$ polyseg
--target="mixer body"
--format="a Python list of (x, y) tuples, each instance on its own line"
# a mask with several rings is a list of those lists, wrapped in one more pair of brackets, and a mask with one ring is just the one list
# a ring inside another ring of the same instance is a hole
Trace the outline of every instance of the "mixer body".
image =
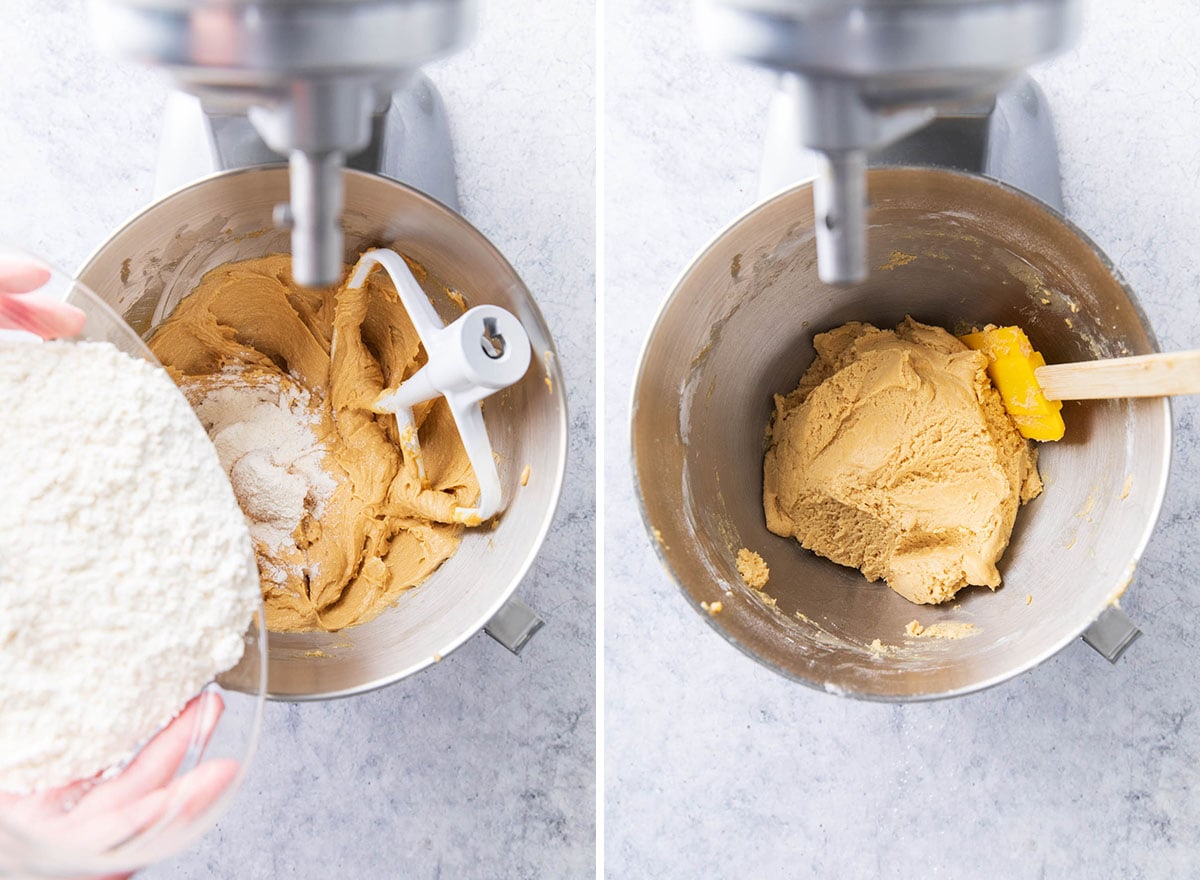
[[(988, 119), (996, 108), (996, 99), (1026, 67), (1067, 47), (1079, 31), (1080, 8), (1075, 0), (699, 0), (696, 18), (703, 42), (713, 53), (765, 66), (781, 73), (772, 115), (763, 182), (768, 194), (808, 176), (815, 177), (816, 230), (820, 277), (827, 284), (855, 284), (867, 277), (866, 178), (867, 165), (895, 162), (879, 150), (919, 131), (940, 115), (966, 119)], [(1017, 109), (994, 135), (985, 129), (982, 143), (989, 144), (1022, 114), (1040, 118), (1029, 105), (1028, 87), (1022, 82), (1007, 102)], [(805, 174), (794, 167), (804, 147), (814, 151)], [(1034, 182), (1057, 179), (1057, 166), (1033, 177)]]
[(159, 194), (212, 172), (273, 162), (282, 154), (290, 161), (290, 201), (277, 209), (276, 221), (292, 229), (293, 274), (302, 285), (324, 286), (340, 277), (343, 246), (339, 222), (344, 200), (341, 171), (348, 158), (362, 153), (356, 166), (404, 179), (454, 207), (455, 193), (448, 134), (440, 99), (418, 67), (462, 46), (470, 36), (476, 12), (471, 0), (91, 0), (92, 18), (100, 43), (113, 54), (166, 68), (186, 95), (173, 98), (169, 107), (158, 184)]

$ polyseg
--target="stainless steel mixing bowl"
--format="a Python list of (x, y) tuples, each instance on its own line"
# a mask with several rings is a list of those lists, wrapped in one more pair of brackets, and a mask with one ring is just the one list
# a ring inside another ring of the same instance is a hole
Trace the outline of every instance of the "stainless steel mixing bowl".
[[(814, 357), (812, 335), (854, 319), (890, 328), (907, 316), (949, 328), (990, 322), (1021, 325), (1050, 363), (1155, 351), (1157, 345), (1132, 294), (1094, 244), (1057, 213), (1015, 190), (979, 177), (933, 169), (881, 169), (870, 173), (870, 277), (849, 289), (826, 286), (817, 278), (811, 185), (798, 186), (753, 209), (717, 236), (685, 273), (664, 305), (644, 348), (633, 397), (632, 434), (634, 465), (643, 512), (659, 554), (689, 601), (730, 643), (787, 677), (837, 693), (872, 699), (909, 700), (962, 694), (1003, 681), (1051, 656), (1080, 634), (1128, 586), (1159, 512), (1168, 471), (1171, 436), (1169, 406), (1162, 400), (1067, 403), (1065, 440), (1040, 446), (1045, 492), (1023, 509), (1001, 566), (1001, 589), (969, 588), (947, 606), (914, 606), (888, 589), (766, 530), (762, 505), (762, 459), (773, 394), (790, 392)], [(770, 568), (769, 601), (743, 585), (734, 566), (741, 546), (760, 552)], [(954, 641), (908, 637), (905, 626), (913, 619), (924, 625), (942, 621), (973, 623), (975, 634)], [(700, 603), (721, 602), (720, 613), (708, 615)]]
[[(506, 510), (496, 528), (467, 529), (459, 550), (418, 588), (403, 593), (396, 605), (371, 622), (335, 633), (269, 634), (267, 696), (286, 699), (310, 699), (349, 695), (390, 683), (435, 663), (480, 630), (510, 597), (533, 560), (549, 528), (561, 488), (567, 449), (566, 406), (561, 372), (550, 333), (534, 301), (515, 271), (487, 239), (464, 219), (427, 196), (380, 176), (345, 171), (346, 208), (343, 216), (347, 263), (369, 246), (393, 247), (427, 267), (426, 291), (447, 320), (458, 313), (443, 288), (458, 290), (470, 306), (490, 302), (514, 313), (528, 332), (535, 358), (524, 380), (486, 401), (485, 420), (497, 455)], [(226, 262), (289, 251), (289, 232), (273, 227), (272, 208), (289, 197), (287, 168), (271, 166), (216, 174), (167, 196), (130, 220), (88, 259), (78, 276), (145, 337), (211, 269)], [(519, 484), (524, 466), (531, 468), (527, 487)]]

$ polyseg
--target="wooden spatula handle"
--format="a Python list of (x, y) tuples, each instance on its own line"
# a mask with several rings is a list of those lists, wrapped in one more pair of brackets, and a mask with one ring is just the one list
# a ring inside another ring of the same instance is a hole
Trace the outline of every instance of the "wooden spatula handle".
[(1047, 398), (1060, 400), (1093, 399), (1107, 399), (1127, 397), (1154, 397), (1200, 393), (1200, 351), (1185, 351), (1037, 367), (1035, 376)]

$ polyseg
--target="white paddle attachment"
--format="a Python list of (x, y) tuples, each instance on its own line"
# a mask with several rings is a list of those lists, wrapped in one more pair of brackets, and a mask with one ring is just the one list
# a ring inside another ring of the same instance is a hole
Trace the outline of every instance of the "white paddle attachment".
[(402, 257), (389, 249), (372, 249), (361, 255), (348, 283), (348, 288), (360, 288), (376, 263), (388, 273), (429, 357), (425, 365), (396, 388), (385, 390), (372, 407), (375, 412), (395, 414), (404, 454), (414, 461), (423, 486), (429, 487), (411, 407), (439, 396), (446, 398), (480, 487), (480, 495), (477, 507), (455, 507), (454, 521), (475, 526), (501, 510), (501, 492), (499, 476), (483, 417), (481, 400), (521, 380), (531, 360), (530, 343), (521, 323), (510, 312), (490, 304), (473, 307), (447, 326), (442, 321)]

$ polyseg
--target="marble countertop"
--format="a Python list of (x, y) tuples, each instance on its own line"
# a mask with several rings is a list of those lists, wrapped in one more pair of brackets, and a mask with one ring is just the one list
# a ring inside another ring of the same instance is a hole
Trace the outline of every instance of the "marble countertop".
[[(595, 639), (594, 561), (594, 329), (588, 316), (594, 308), (594, 199), (593, 6), (585, 0), (529, 8), (513, 0), (483, 2), (478, 35), (469, 49), (429, 68), (445, 99), (455, 140), (463, 212), (512, 262), (540, 303), (556, 340), (567, 382), (572, 430), (568, 476), (552, 532), (517, 594), (540, 611), (548, 623), (517, 658), (481, 634), (434, 668), (367, 696), (320, 704), (268, 704), (262, 747), (231, 812), (192, 850), (143, 874), (149, 878), (397, 877), (514, 878), (591, 876), (594, 862)], [(150, 198), (161, 110), (168, 90), (157, 74), (102, 58), (92, 45), (81, 0), (17, 0), (5, 6), (6, 22), (0, 33), (0, 203), (0, 239), (72, 269)]]
[[(606, 870), (610, 878), (787, 877), (991, 878), (1188, 876), (1200, 860), (1200, 603), (1195, 588), (1200, 575), (1200, 452), (1196, 399), (1177, 400), (1174, 472), (1160, 521), (1123, 605), (1145, 634), (1114, 667), (1078, 641), (1041, 666), (995, 689), (953, 701), (908, 705), (867, 704), (818, 693), (775, 676), (735, 650), (688, 608), (652, 553), (635, 506), (628, 457), (628, 399), (640, 344), (679, 272), (714, 234), (752, 203), (771, 78), (761, 72), (708, 58), (695, 44), (688, 5), (660, 0), (608, 0), (607, 21), (605, 380), (606, 708)], [(1200, 71), (1195, 62), (1200, 10), (1184, 0), (1157, 3), (1086, 3), (1084, 37), (1073, 51), (1036, 69), (1058, 126), (1066, 212), (1107, 252), (1135, 290), (1164, 349), (1200, 347)]]

